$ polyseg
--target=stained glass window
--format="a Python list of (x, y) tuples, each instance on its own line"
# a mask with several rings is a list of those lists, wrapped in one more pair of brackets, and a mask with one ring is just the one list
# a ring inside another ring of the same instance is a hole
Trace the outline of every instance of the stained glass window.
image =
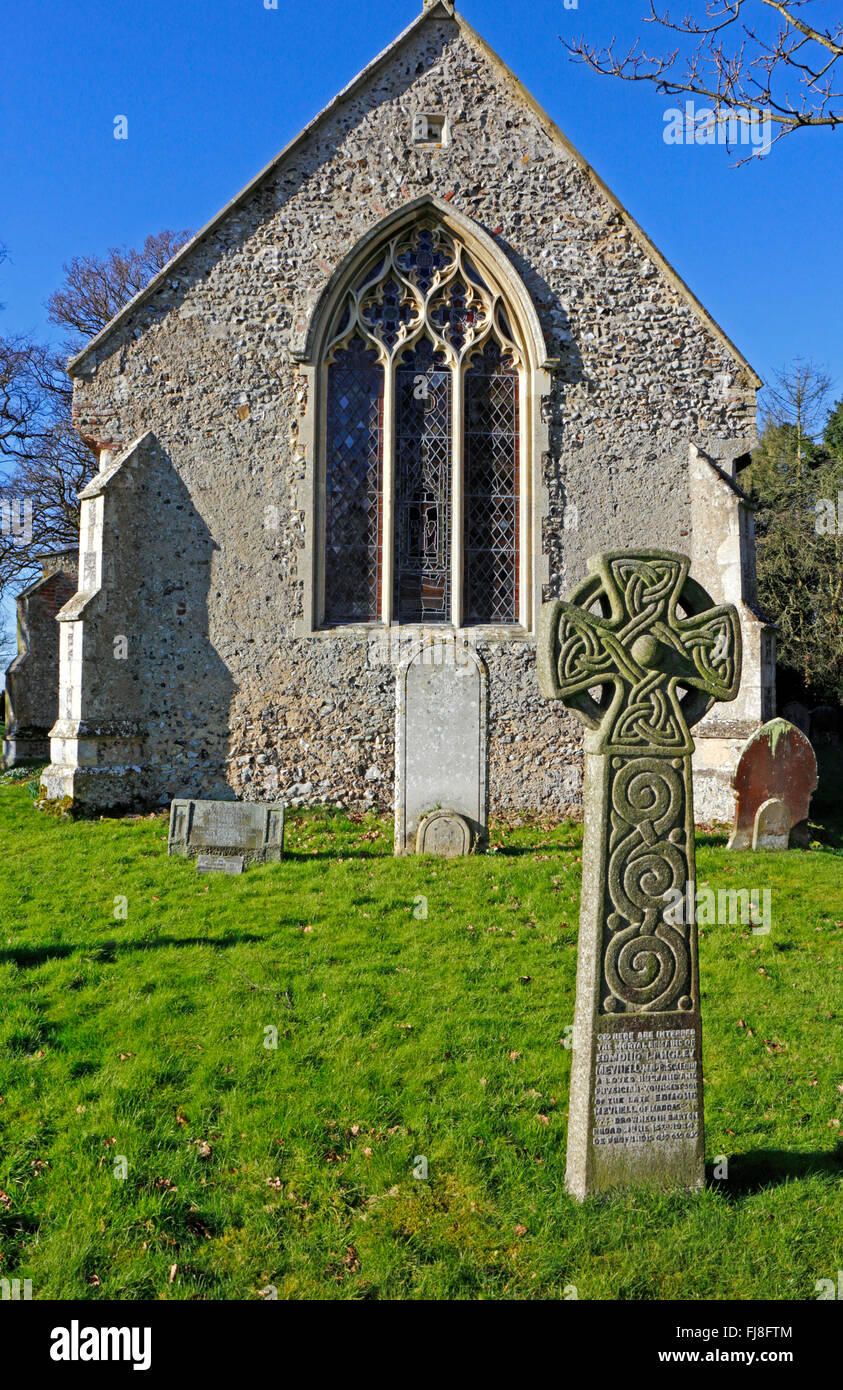
[[(455, 237), (432, 217), (394, 235), (370, 257), (339, 306), (327, 348), (327, 431), (325, 485), (325, 620), (330, 623), (383, 620), (405, 623), (517, 623), (519, 616), (519, 379), (524, 364), (499, 290)], [(457, 613), (452, 574), (462, 574), (463, 605)], [(462, 507), (463, 523), (456, 535), (452, 523), (455, 504)]]
[(395, 597), (399, 622), (445, 622), (451, 620), (451, 600), (452, 404), (451, 375), (442, 352), (435, 352), (428, 339), (421, 340), (414, 351), (404, 352), (396, 369), (395, 486)]
[(499, 622), (508, 624), (518, 620), (519, 454), (518, 377), (512, 365), (508, 365), (498, 344), (490, 339), (466, 371), (464, 436), (465, 478), (465, 602), (467, 623)]
[(325, 618), (331, 622), (370, 620), (379, 617), (381, 536), (383, 369), (374, 350), (367, 347), (363, 339), (355, 334), (344, 348), (337, 350), (328, 370), (325, 545)]

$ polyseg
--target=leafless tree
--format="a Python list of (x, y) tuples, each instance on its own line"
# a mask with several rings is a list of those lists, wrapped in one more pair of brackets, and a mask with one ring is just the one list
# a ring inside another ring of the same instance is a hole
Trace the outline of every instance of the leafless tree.
[(49, 349), (24, 337), (0, 338), (0, 456), (13, 459), (20, 458), (37, 446), (50, 424), (49, 394), (55, 377), (56, 359)]
[[(96, 472), (97, 461), (71, 424), (72, 385), (61, 357), (54, 350), (23, 338), (0, 338), (0, 596), (38, 576), (37, 555), (77, 547), (79, 527), (78, 493)], [(103, 260), (93, 257), (76, 258), (65, 266), (66, 282), (49, 298), (48, 307), (51, 321), (64, 330), (66, 349), (74, 351), (109, 322), (115, 313), (167, 263), (191, 234), (166, 230), (147, 239), (141, 249), (113, 248)]]
[(843, 122), (843, 94), (840, 89), (843, 52), (843, 23), (823, 26), (820, 10), (827, 0), (706, 0), (696, 5), (702, 14), (673, 19), (669, 11), (658, 13), (655, 0), (649, 0), (650, 12), (641, 21), (678, 36), (677, 46), (662, 52), (647, 52), (638, 38), (626, 53), (618, 52), (615, 38), (606, 48), (591, 44), (583, 37), (565, 45), (572, 57), (600, 75), (654, 84), (665, 95), (691, 94), (710, 102), (718, 124), (734, 120), (734, 112), (745, 112), (743, 119), (760, 118), (779, 128), (769, 144), (806, 127), (835, 127)]
[(46, 301), (50, 321), (65, 331), (69, 347), (73, 350), (98, 333), (131, 298), (140, 291), (159, 270), (163, 268), (191, 236), (192, 232), (166, 230), (147, 237), (142, 248), (111, 248), (104, 260), (94, 256), (78, 257), (63, 266), (66, 282)]

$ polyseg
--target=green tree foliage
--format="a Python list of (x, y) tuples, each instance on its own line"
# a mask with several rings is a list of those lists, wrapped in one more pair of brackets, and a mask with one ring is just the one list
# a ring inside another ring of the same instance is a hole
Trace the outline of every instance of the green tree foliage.
[[(811, 703), (843, 701), (843, 411), (843, 401), (831, 413), (819, 442), (805, 434), (805, 420), (779, 403), (778, 418), (769, 417), (742, 483), (756, 504), (758, 582), (760, 602), (778, 624), (778, 666)], [(799, 389), (804, 401), (804, 375), (798, 374)]]
[(838, 461), (843, 461), (843, 398), (836, 403), (829, 417), (824, 434), (824, 444), (830, 455)]

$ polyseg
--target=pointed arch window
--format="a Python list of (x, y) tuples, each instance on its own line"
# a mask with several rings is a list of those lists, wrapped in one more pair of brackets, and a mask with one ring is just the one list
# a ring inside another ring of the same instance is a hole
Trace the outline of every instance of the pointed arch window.
[(520, 575), (523, 525), (522, 409), (524, 362), (500, 288), (454, 235), (434, 218), (426, 218), (396, 234), (366, 262), (342, 300), (327, 338), (323, 357), (325, 411), (323, 616), (328, 625), (365, 621), (436, 624), (515, 624), (522, 620)]

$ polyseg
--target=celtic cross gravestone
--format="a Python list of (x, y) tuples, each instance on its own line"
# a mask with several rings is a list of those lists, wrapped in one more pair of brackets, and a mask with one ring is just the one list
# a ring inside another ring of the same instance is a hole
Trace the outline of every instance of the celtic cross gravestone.
[(689, 559), (679, 554), (642, 550), (599, 555), (588, 562), (589, 573), (568, 600), (544, 603), (539, 642), (539, 685), (544, 697), (562, 700), (586, 723), (585, 830), (566, 1182), (575, 1197), (644, 1180), (699, 1188), (704, 1180), (700, 997), (693, 907), (695, 880), (690, 728), (715, 702), (734, 699), (740, 683), (741, 643), (738, 615), (733, 605), (717, 606), (689, 573)]

